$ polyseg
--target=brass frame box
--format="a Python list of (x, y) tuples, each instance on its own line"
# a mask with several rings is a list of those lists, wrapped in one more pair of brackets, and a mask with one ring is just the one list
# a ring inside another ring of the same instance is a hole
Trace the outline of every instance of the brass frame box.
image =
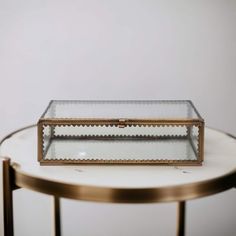
[(151, 100), (137, 101), (133, 100), (125, 101), (73, 101), (53, 100), (49, 104), (46, 110), (38, 121), (38, 160), (41, 165), (89, 164), (154, 164), (177, 165), (201, 165), (203, 160), (204, 144), (204, 121), (191, 101), (187, 100)]

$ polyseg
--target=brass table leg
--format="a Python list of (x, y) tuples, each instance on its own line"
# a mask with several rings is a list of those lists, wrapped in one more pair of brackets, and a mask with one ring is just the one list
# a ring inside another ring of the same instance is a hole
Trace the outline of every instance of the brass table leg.
[(186, 205), (185, 201), (180, 201), (182, 202), (178, 202), (178, 206), (177, 219), (177, 234), (175, 235), (180, 236), (184, 236), (185, 234), (185, 209)]
[(3, 184), (3, 205), (4, 225), (4, 235), (7, 236), (12, 236), (14, 235), (13, 224), (13, 201), (12, 197), (13, 191), (13, 187), (11, 179), (12, 177), (10, 173), (11, 169), (10, 168), (10, 159), (8, 158), (2, 158), (2, 164)]
[(60, 198), (56, 196), (53, 196), (53, 228), (54, 226), (53, 236), (61, 236), (61, 230), (60, 213)]

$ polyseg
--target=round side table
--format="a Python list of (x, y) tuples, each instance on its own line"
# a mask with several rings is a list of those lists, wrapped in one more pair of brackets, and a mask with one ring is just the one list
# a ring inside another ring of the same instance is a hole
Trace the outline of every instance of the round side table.
[(214, 194), (234, 187), (236, 182), (236, 139), (229, 135), (212, 129), (206, 128), (205, 133), (205, 154), (203, 166), (169, 166), (147, 165), (84, 165), (62, 166), (40, 166), (37, 160), (37, 133), (35, 125), (14, 132), (3, 139), (0, 143), (0, 149), (2, 174), (1, 178), (3, 186), (0, 200), (3, 208), (3, 228), (2, 235), (13, 235), (13, 213), (12, 192), (19, 188), (26, 188), (43, 193), (52, 195), (54, 200), (54, 231), (57, 236), (61, 235), (60, 218), (60, 197), (81, 200), (101, 202), (124, 203), (133, 203), (178, 202), (177, 236), (184, 235), (185, 223), (185, 201), (191, 199), (198, 198)]

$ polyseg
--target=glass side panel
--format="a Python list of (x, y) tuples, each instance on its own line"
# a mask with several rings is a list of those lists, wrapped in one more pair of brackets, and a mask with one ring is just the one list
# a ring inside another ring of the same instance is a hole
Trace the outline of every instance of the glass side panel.
[(200, 118), (200, 117), (190, 101), (151, 101), (63, 101), (57, 100), (50, 102), (50, 105), (45, 113), (41, 118), (79, 118), (116, 119), (124, 118), (131, 119), (170, 119), (189, 119)]
[(159, 140), (158, 142), (154, 140), (118, 140), (114, 141), (110, 140), (105, 141), (97, 140), (90, 140), (68, 139), (63, 140), (61, 139), (54, 139), (51, 144), (44, 159), (47, 160), (147, 160), (198, 160), (191, 145), (188, 139), (179, 140), (175, 139), (163, 140)]
[(44, 153), (43, 158), (46, 160), (103, 160), (140, 160), (144, 161), (151, 160), (189, 160), (196, 161), (199, 154), (198, 146), (199, 140), (199, 127), (195, 126), (190, 127), (185, 125), (173, 126), (164, 125), (151, 127), (145, 126), (136, 127), (133, 126), (124, 128), (97, 126), (72, 126), (68, 125), (62, 126), (56, 126), (43, 125), (44, 142), (43, 140)]

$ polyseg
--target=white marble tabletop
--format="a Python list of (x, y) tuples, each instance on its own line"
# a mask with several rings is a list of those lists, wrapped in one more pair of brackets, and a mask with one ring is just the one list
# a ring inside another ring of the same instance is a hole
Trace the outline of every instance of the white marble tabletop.
[(139, 165), (84, 165), (62, 166), (41, 166), (37, 160), (37, 130), (35, 126), (16, 133), (9, 138), (3, 141), (0, 147), (0, 156), (5, 156), (10, 157), (12, 162), (18, 163), (23, 171), (27, 174), (41, 178), (64, 183), (113, 188), (140, 188), (155, 188), (195, 183), (216, 178), (227, 174), (236, 170), (236, 140), (224, 133), (208, 128), (205, 129), (205, 144), (204, 161), (202, 166), (177, 166)]

